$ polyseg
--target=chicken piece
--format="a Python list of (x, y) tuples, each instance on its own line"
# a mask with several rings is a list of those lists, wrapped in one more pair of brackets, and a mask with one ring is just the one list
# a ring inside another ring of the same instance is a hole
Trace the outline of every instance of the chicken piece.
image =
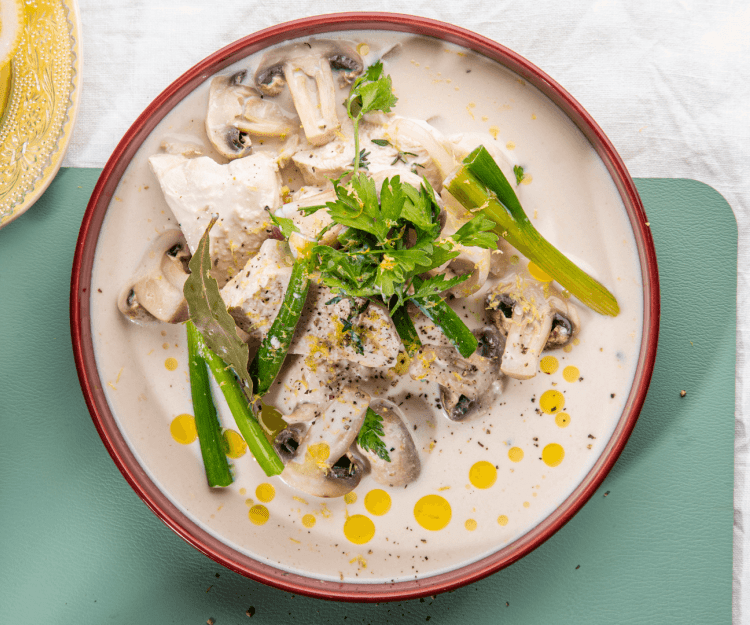
[(249, 334), (258, 336), (265, 333), (276, 317), (281, 306), (291, 275), (293, 260), (286, 242), (274, 239), (267, 239), (261, 246), (259, 253), (248, 261), (245, 267), (222, 288), (221, 295), (229, 312), (243, 331)]
[[(403, 119), (392, 116), (381, 115), (369, 117), (370, 121), (363, 120), (360, 124), (360, 150), (367, 155), (362, 165), (366, 165), (367, 171), (377, 179), (380, 171), (389, 170), (389, 176), (399, 175), (404, 179), (420, 179), (423, 174), (438, 191), (442, 186), (442, 179), (434, 168), (427, 152), (408, 137), (401, 137), (393, 120)], [(299, 151), (291, 157), (301, 173), (307, 185), (327, 186), (332, 180), (353, 167), (354, 144), (352, 123), (345, 123), (332, 141), (323, 146)]]
[(304, 355), (307, 366), (314, 371), (319, 366), (346, 360), (368, 367), (389, 367), (395, 363), (401, 346), (401, 342), (388, 312), (380, 306), (371, 303), (364, 312), (353, 319), (353, 326), (362, 341), (363, 354), (357, 353), (350, 332), (344, 332), (344, 324), (351, 313), (351, 302), (345, 299), (331, 304), (326, 304), (336, 296), (328, 287), (311, 283), (309, 294), (289, 350), (290, 354)]
[(259, 250), (262, 242), (269, 237), (270, 222), (266, 209), (274, 210), (281, 205), (281, 182), (277, 162), (265, 153), (258, 153), (220, 165), (208, 157), (188, 158), (182, 155), (158, 154), (149, 158), (149, 163), (158, 180), (167, 202), (184, 234), (190, 250), (194, 252), (214, 213), (220, 217), (210, 233), (210, 250), (213, 263), (212, 274), (222, 286), (246, 264), (247, 260)]

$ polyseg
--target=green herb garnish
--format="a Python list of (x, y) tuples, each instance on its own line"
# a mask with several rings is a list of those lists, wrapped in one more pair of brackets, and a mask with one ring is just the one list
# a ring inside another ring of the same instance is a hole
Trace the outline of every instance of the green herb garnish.
[(278, 227), (285, 239), (288, 239), (293, 232), (300, 233), (299, 229), (291, 218), (277, 217), (273, 212), (269, 212), (269, 216), (273, 224)]
[(524, 177), (524, 168), (516, 164), (513, 168), (514, 173), (516, 181), (516, 184), (519, 185), (522, 181)]
[(355, 158), (353, 165), (353, 172), (358, 172), (361, 158), (359, 144), (359, 123), (364, 114), (375, 111), (389, 112), (396, 103), (397, 99), (392, 90), (392, 82), (390, 76), (383, 76), (383, 63), (379, 61), (367, 68), (367, 70), (353, 84), (348, 97), (345, 102), (347, 113), (354, 125)]
[(361, 449), (371, 451), (383, 460), (387, 462), (391, 462), (389, 454), (385, 444), (382, 439), (384, 432), (382, 424), (383, 418), (368, 406), (363, 424), (357, 437), (357, 443)]

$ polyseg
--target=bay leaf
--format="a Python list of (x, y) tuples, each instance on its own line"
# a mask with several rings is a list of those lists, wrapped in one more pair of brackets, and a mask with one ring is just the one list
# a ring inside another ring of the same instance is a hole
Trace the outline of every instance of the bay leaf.
[(243, 382), (244, 390), (249, 398), (252, 394), (252, 382), (248, 372), (249, 350), (238, 334), (235, 322), (228, 312), (220, 293), (218, 282), (211, 275), (211, 262), (209, 248), (209, 233), (218, 218), (214, 217), (208, 225), (189, 263), (191, 273), (184, 285), (184, 294), (189, 308), (189, 317), (203, 337), (208, 348), (234, 369), (235, 373)]

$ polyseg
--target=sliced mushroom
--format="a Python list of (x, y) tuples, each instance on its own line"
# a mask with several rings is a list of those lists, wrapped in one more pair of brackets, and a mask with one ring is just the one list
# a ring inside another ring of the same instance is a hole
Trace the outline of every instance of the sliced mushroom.
[(438, 383), (442, 406), (448, 418), (455, 421), (462, 420), (471, 414), (487, 408), (502, 391), (502, 375), (500, 369), (500, 361), (504, 346), (504, 337), (493, 327), (487, 326), (473, 332), (480, 342), (476, 352), (467, 359), (462, 358), (455, 348), (424, 346), (411, 360), (409, 373), (414, 380), (426, 379)]
[[(356, 437), (362, 425), (370, 398), (368, 394), (347, 386), (328, 406), (323, 414), (314, 419), (306, 430), (302, 421), (294, 423), (277, 436), (275, 446), (286, 466), (280, 477), (288, 484), (311, 495), (322, 497), (339, 497), (355, 489), (367, 469), (366, 463), (354, 449)], [(309, 415), (309, 408), (305, 408), (305, 417)]]
[(315, 40), (308, 43), (297, 43), (281, 47), (264, 57), (255, 74), (255, 84), (264, 95), (273, 96), (280, 94), (285, 84), (288, 84), (294, 103), (308, 141), (315, 146), (323, 145), (334, 137), (340, 126), (336, 110), (336, 90), (331, 69), (341, 70), (342, 81), (350, 82), (363, 71), (362, 58), (351, 48), (341, 41)]
[(243, 83), (247, 75), (247, 71), (243, 70), (229, 76), (218, 76), (212, 79), (209, 94), (209, 102), (205, 124), (209, 140), (220, 153), (229, 159), (244, 157), (251, 153), (252, 147), (251, 135), (265, 137), (284, 137), (293, 131), (292, 121), (275, 102), (263, 99), (256, 89), (249, 85)]
[(577, 312), (573, 305), (565, 301), (549, 283), (542, 283), (522, 274), (514, 274), (501, 281), (487, 297), (486, 304), (489, 314), (495, 324), (506, 336), (506, 346), (502, 359), (501, 370), (510, 377), (518, 379), (528, 379), (535, 376), (541, 352), (545, 349), (552, 349), (564, 346), (577, 334), (580, 324)]
[(183, 295), (183, 286), (189, 274), (188, 265), (191, 255), (186, 242), (181, 232), (175, 229), (170, 229), (161, 234), (149, 248), (143, 257), (135, 277), (121, 292), (118, 301), (118, 309), (130, 319), (137, 322), (165, 321), (171, 323), (179, 323), (185, 321), (188, 316), (187, 304)]
[(364, 450), (360, 449), (369, 462), (373, 479), (380, 484), (393, 487), (400, 487), (415, 481), (419, 476), (421, 469), (421, 465), (417, 449), (406, 426), (404, 417), (397, 405), (390, 401), (383, 399), (377, 399), (370, 403), (370, 408), (383, 418), (381, 424), (384, 432), (382, 438), (389, 455), (390, 461), (386, 461), (370, 450)]

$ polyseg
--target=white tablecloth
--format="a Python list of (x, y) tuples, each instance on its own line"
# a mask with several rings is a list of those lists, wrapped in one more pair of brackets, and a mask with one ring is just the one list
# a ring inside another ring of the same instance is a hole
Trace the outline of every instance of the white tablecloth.
[(744, 518), (750, 511), (750, 483), (747, 478), (750, 413), (750, 367), (747, 357), (750, 340), (750, 323), (744, 313), (750, 294), (748, 231), (750, 224), (750, 4), (745, 0), (596, 0), (565, 2), (554, 0), (470, 0), (442, 4), (420, 0), (383, 0), (375, 5), (357, 0), (347, 2), (290, 0), (286, 2), (260, 0), (80, 0), (84, 53), (83, 90), (78, 120), (64, 166), (102, 167), (124, 132), (155, 96), (187, 69), (218, 48), (262, 28), (300, 17), (340, 11), (380, 10), (418, 15), (454, 23), (500, 42), (530, 60), (557, 80), (588, 110), (616, 146), (633, 177), (680, 177), (696, 179), (717, 188), (733, 208), (739, 225), (739, 258), (735, 452), (734, 623), (750, 622), (750, 531), (746, 532)]

